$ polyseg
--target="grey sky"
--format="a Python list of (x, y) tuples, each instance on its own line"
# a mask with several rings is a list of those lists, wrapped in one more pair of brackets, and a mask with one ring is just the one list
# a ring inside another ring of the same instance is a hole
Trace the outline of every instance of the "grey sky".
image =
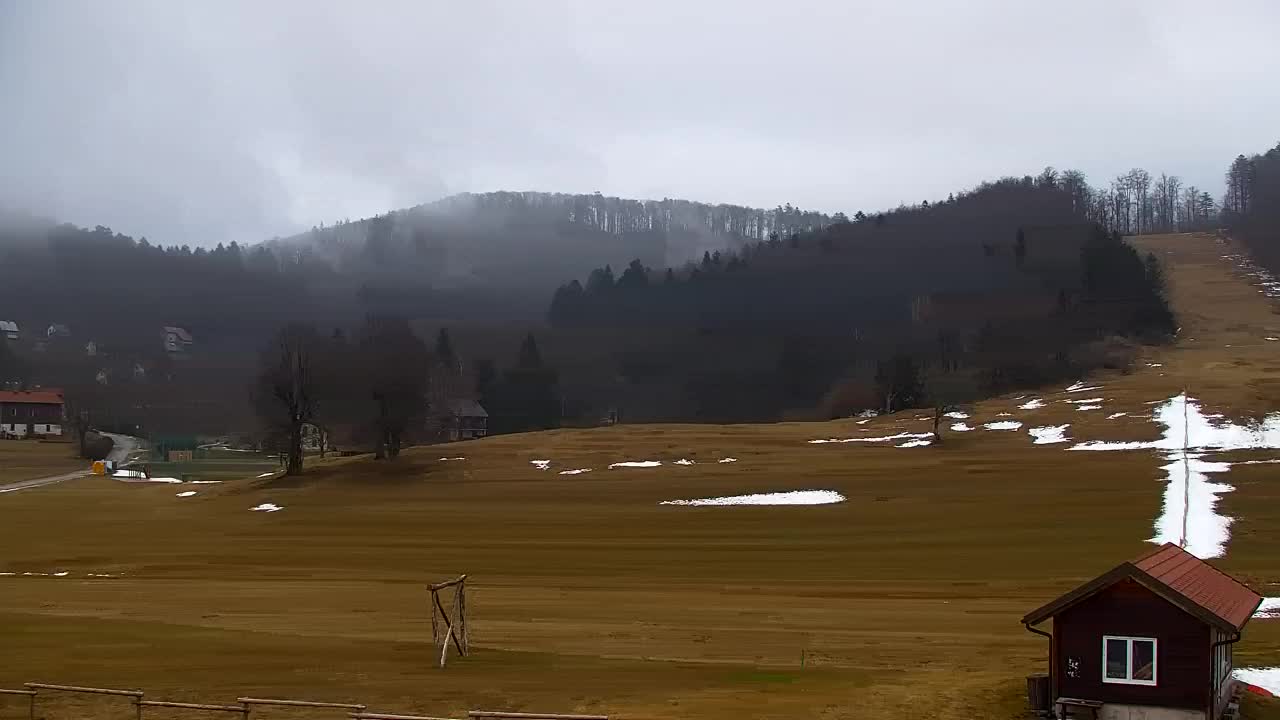
[(1280, 139), (1280, 95), (1273, 90), (1280, 61), (1280, 4), (1274, 0), (1029, 2), (1025, 0), (892, 1), (632, 0), (294, 2), (0, 0), (0, 206), (19, 206), (79, 224), (101, 224), (167, 244), (254, 241), (342, 218), (364, 216), (462, 191), (526, 189), (768, 205), (789, 202), (826, 211), (872, 209), (937, 197), (993, 176), (1034, 172), (1046, 165), (1082, 168), (1096, 185), (1134, 166), (1178, 174), (1219, 194), (1224, 168), (1237, 153), (1262, 151)]

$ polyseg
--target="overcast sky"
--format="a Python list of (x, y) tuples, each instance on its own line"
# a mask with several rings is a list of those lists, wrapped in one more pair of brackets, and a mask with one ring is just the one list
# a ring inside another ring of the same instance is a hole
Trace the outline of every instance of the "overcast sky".
[(996, 175), (1033, 173), (1047, 165), (1082, 169), (1096, 185), (1133, 166), (1175, 173), (1220, 195), (1222, 172), (1236, 154), (1262, 151), (1279, 141), (1280, 1), (1204, 1), (854, 0), (595, 0), (238, 1), (228, 0), (0, 0), (0, 206), (19, 206), (80, 225), (101, 224), (167, 244), (254, 241), (346, 217), (357, 218), (463, 191), (546, 190), (771, 206), (787, 202), (831, 212), (878, 208), (938, 197)]

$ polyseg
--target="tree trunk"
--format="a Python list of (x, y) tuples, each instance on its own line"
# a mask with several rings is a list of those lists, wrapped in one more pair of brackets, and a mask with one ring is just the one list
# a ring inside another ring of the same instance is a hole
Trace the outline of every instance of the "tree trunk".
[(295, 422), (290, 425), (288, 453), (286, 469), (286, 475), (292, 476), (301, 474), (303, 469), (302, 436), (302, 423)]
[(387, 458), (387, 451), (386, 434), (380, 427), (377, 434), (377, 438), (375, 450), (375, 459), (379, 460)]
[(940, 432), (940, 426), (943, 415), (942, 407), (935, 409), (933, 421), (933, 434), (936, 442), (941, 443), (942, 441), (942, 436)]

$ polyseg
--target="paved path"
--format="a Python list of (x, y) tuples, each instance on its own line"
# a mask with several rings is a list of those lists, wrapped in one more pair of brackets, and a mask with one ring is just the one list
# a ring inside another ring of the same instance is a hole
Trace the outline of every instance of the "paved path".
[(90, 474), (90, 469), (84, 469), (70, 473), (42, 478), (38, 478), (0, 485), (0, 493), (5, 493), (59, 483), (64, 481), (86, 476)]
[[(91, 475), (91, 468), (85, 469), (59, 475), (26, 480), (0, 485), (0, 494), (50, 485)], [(113, 447), (107, 459), (121, 464), (127, 461), (131, 455), (139, 449), (141, 444), (140, 440), (131, 436), (109, 433), (102, 434), (112, 439), (114, 443)]]

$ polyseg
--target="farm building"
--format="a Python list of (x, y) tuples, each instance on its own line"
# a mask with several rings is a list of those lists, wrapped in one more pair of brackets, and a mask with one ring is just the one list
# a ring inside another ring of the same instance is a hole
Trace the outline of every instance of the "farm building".
[(14, 437), (26, 437), (32, 435), (61, 435), (63, 431), (64, 417), (64, 402), (61, 390), (46, 389), (31, 391), (0, 391), (0, 435)]
[(0, 337), (9, 340), (15, 341), (20, 339), (20, 331), (17, 322), (6, 320), (0, 320)]
[(487, 436), (488, 413), (477, 401), (468, 399), (457, 399), (449, 402), (449, 414), (445, 428), (448, 440), (453, 441), (474, 439)]
[[(1233, 696), (1232, 647), (1262, 600), (1256, 592), (1174, 544), (1167, 543), (1140, 557), (1121, 565), (1026, 615), (1021, 621), (1031, 632), (1049, 636), (1049, 694), (1060, 712), (1083, 711), (1107, 720), (1219, 720)], [(1052, 618), (1051, 634), (1033, 627)]]

